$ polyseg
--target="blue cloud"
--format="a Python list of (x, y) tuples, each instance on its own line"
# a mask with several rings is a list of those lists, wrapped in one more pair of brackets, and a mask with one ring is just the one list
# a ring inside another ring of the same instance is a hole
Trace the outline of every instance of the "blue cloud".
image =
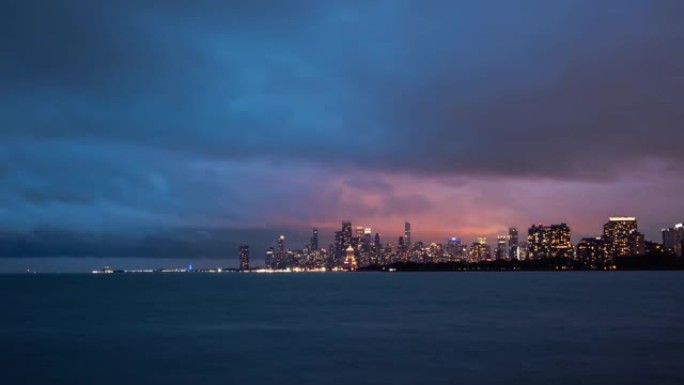
[(286, 2), (146, 1), (74, 1), (9, 1), (0, 8), (0, 81), (6, 91), (0, 97), (0, 209), (7, 228), (29, 231), (40, 225), (79, 231), (131, 233), (158, 228), (262, 228), (309, 223), (351, 209), (339, 202), (338, 182), (363, 191), (386, 193), (383, 205), (365, 209), (380, 215), (397, 206), (427, 211), (431, 204), (419, 196), (406, 198), (375, 176), (379, 173), (426, 175), (452, 178), (493, 177), (609, 180), (622, 170), (655, 158), (673, 166), (684, 162), (682, 121), (684, 38), (680, 25), (684, 9), (679, 1), (538, 1), (408, 2), (290, 1)]

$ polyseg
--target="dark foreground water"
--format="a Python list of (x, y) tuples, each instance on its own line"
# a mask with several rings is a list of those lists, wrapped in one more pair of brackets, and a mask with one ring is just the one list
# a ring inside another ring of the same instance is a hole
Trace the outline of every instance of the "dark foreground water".
[(450, 273), (266, 274), (72, 275), (0, 275), (0, 384), (475, 384), (684, 384), (684, 272), (574, 272), (570, 273)]

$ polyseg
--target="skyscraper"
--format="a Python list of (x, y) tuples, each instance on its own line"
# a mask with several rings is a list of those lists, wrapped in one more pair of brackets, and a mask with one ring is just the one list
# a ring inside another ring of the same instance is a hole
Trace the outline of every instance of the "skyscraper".
[(641, 247), (639, 244), (639, 235), (637, 225), (636, 217), (610, 217), (608, 222), (604, 224), (604, 240), (605, 254), (611, 258), (632, 255), (640, 253), (643, 241)]
[(269, 247), (266, 252), (265, 261), (265, 265), (269, 268), (274, 269), (276, 268), (275, 255), (275, 251), (273, 247)]
[(496, 260), (505, 260), (509, 259), (509, 250), (508, 248), (509, 236), (503, 235), (499, 235), (497, 238), (497, 245), (495, 255)]
[(674, 249), (675, 239), (675, 229), (673, 228), (665, 228), (661, 230), (662, 236), (662, 245), (664, 249)]
[(404, 236), (404, 242), (407, 249), (410, 249), (412, 245), (411, 238), (411, 226), (410, 222), (406, 221), (405, 223)]
[(384, 256), (382, 247), (381, 242), (380, 234), (376, 233), (374, 237), (374, 239), (372, 249), (373, 258), (376, 264), (384, 264)]
[(556, 225), (551, 225), (548, 227), (549, 239), (548, 239), (550, 248), (549, 249), (551, 256), (562, 258), (573, 258), (573, 246), (571, 242), (571, 229), (564, 223)]
[(277, 242), (277, 246), (275, 254), (275, 264), (277, 269), (282, 269), (286, 268), (287, 254), (284, 243), (285, 239), (285, 235), (280, 235)]
[(249, 270), (249, 246), (247, 245), (240, 245), (239, 253), (240, 263), (240, 269), (241, 271), (245, 271)]
[(355, 229), (351, 244), (357, 254), (357, 259), (358, 261), (360, 256), (359, 254), (362, 250), (362, 245), (364, 233), (364, 227), (362, 226), (356, 226)]
[(358, 238), (363, 238), (364, 233), (364, 229), (366, 229), (362, 226), (356, 226), (355, 231), (355, 237)]
[(538, 226), (533, 224), (528, 230), (528, 245), (529, 255), (528, 255), (530, 259), (538, 259), (545, 258), (546, 254), (545, 246), (544, 233), (544, 226), (540, 224)]
[(472, 243), (468, 250), (468, 262), (477, 262), (491, 259), (491, 250), (490, 246), (486, 242), (486, 237), (480, 237), (477, 242)]
[(573, 258), (573, 246), (571, 242), (570, 228), (564, 223), (547, 226), (539, 225), (532, 225), (528, 231), (528, 242), (529, 258), (534, 259), (553, 258), (557, 257), (562, 258)]
[(368, 253), (370, 253), (372, 248), (373, 240), (372, 230), (369, 226), (364, 229), (363, 237), (363, 241), (361, 243), (363, 252)]
[(447, 239), (445, 250), (449, 257), (449, 261), (455, 261), (461, 257), (460, 250), (461, 252), (461, 238), (452, 236)]
[(515, 227), (510, 227), (509, 230), (508, 246), (509, 258), (511, 260), (515, 259), (519, 259), (518, 246), (519, 242), (519, 238), (518, 229)]
[(680, 223), (675, 225), (674, 232), (675, 232), (674, 239), (674, 251), (677, 256), (681, 257), (684, 253), (684, 223)]
[(314, 228), (313, 231), (313, 235), (311, 239), (311, 248), (313, 252), (313, 250), (317, 250), (319, 249), (318, 234), (318, 229)]
[(341, 238), (342, 245), (342, 250), (345, 251), (352, 243), (352, 225), (350, 221), (343, 221), (342, 223)]
[(343, 240), (342, 231), (336, 231), (334, 235), (334, 242), (332, 246), (331, 251), (332, 256), (335, 262), (338, 262), (342, 260), (342, 253), (343, 247), (342, 249)]
[(609, 264), (609, 260), (607, 260), (604, 252), (603, 239), (602, 237), (596, 237), (592, 238), (583, 238), (577, 245), (577, 257), (578, 261), (582, 262), (585, 266), (594, 268), (599, 267), (604, 267)]

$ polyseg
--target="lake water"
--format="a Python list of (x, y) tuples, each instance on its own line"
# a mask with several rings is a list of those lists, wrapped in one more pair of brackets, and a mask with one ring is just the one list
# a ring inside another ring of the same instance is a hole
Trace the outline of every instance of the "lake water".
[(499, 273), (420, 273), (292, 274), (0, 275), (0, 384), (472, 384), (684, 384), (684, 273), (678, 272), (503, 272)]

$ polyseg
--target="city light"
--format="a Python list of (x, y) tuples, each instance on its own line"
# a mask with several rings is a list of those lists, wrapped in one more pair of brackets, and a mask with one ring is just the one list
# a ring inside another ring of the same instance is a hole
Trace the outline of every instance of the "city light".
[(269, 247), (265, 252), (264, 265), (251, 268), (250, 245), (242, 244), (239, 248), (239, 269), (218, 267), (194, 269), (192, 263), (185, 268), (121, 270), (108, 267), (91, 271), (95, 274), (132, 273), (219, 273), (242, 272), (265, 273), (350, 272), (369, 270), (397, 271), (401, 265), (406, 266), (425, 265), (427, 269), (487, 270), (495, 266), (499, 269), (509, 270), (542, 269), (565, 270), (581, 269), (602, 270), (616, 270), (627, 257), (661, 254), (681, 257), (684, 243), (684, 224), (680, 223), (662, 230), (663, 243), (646, 241), (639, 231), (636, 217), (628, 216), (609, 217), (600, 236), (583, 238), (576, 244), (571, 243), (571, 228), (565, 223), (547, 225), (534, 224), (529, 227), (527, 238), (520, 241), (517, 227), (510, 227), (507, 234), (495, 236), (495, 247), (490, 246), (487, 237), (479, 237), (470, 244), (462, 244), (460, 236), (449, 236), (446, 243), (411, 241), (411, 225), (408, 221), (404, 223), (403, 234), (397, 244), (381, 243), (379, 234), (372, 235), (371, 227), (358, 226), (353, 229), (351, 221), (343, 221), (340, 231), (335, 232), (334, 241), (326, 248), (319, 248), (319, 231), (315, 228), (309, 243), (299, 249), (286, 248), (284, 234), (276, 238), (276, 247)]

